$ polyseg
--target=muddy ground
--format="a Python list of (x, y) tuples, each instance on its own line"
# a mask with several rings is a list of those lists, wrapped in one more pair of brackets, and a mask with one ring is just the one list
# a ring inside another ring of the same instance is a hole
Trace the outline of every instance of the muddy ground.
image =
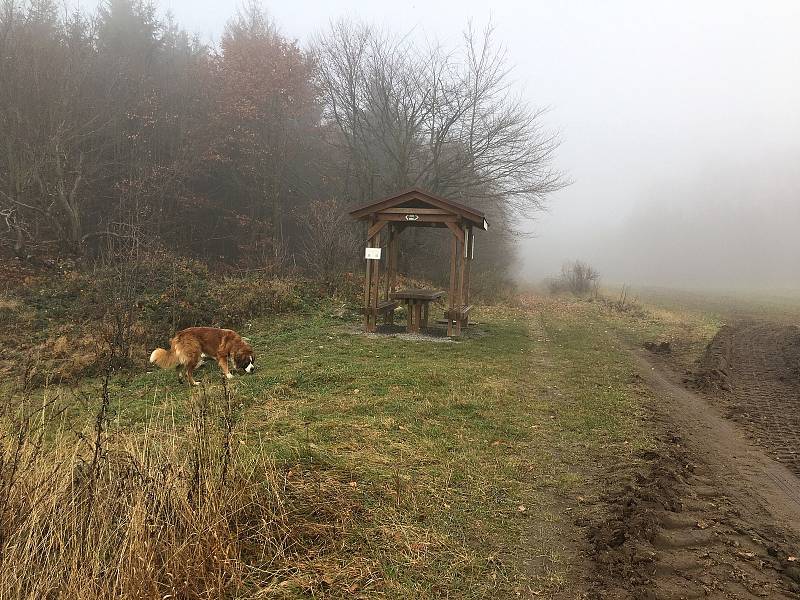
[[(748, 505), (743, 508), (740, 496), (728, 494), (717, 467), (695, 459), (695, 454), (686, 448), (679, 434), (664, 434), (662, 450), (643, 453), (639, 467), (621, 474), (625, 483), (621, 489), (605, 499), (611, 507), (611, 519), (589, 528), (589, 540), (595, 553), (594, 578), (588, 597), (594, 599), (673, 600), (695, 598), (796, 598), (800, 596), (800, 571), (794, 559), (797, 551), (796, 537), (788, 537), (759, 507)], [(611, 472), (609, 477), (618, 481), (620, 473)]]
[(687, 380), (697, 388), (729, 418), (740, 424), (754, 442), (769, 452), (772, 457), (788, 466), (795, 474), (800, 474), (800, 327), (752, 320), (723, 326), (711, 342), (700, 360), (697, 371)]
[(653, 393), (652, 423), (661, 436), (659, 449), (642, 454), (636, 466), (620, 465), (608, 473), (607, 489), (617, 490), (605, 497), (610, 517), (587, 528), (593, 556), (588, 597), (600, 599), (767, 598), (800, 598), (800, 456), (800, 330), (793, 326), (756, 322), (745, 322), (722, 328), (690, 374), (674, 371), (668, 356), (651, 350), (634, 352), (640, 378)]

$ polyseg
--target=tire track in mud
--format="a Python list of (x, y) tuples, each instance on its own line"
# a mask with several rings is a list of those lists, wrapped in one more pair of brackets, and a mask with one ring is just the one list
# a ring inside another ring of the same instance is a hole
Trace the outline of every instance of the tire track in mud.
[(708, 346), (698, 365), (698, 371), (687, 378), (686, 383), (692, 383), (707, 395), (709, 401), (722, 409), (727, 417), (741, 425), (755, 443), (766, 449), (772, 457), (786, 465), (796, 474), (800, 475), (800, 328), (786, 324), (749, 320), (723, 326)]
[(643, 453), (636, 467), (620, 465), (617, 472), (609, 473), (609, 486), (616, 491), (604, 498), (611, 516), (590, 529), (589, 540), (594, 550), (594, 575), (589, 598), (674, 600), (686, 598), (800, 598), (800, 569), (797, 564), (800, 517), (800, 482), (791, 472), (751, 444), (739, 430), (699, 396), (683, 388), (669, 372), (659, 370), (638, 352), (635, 359), (642, 381), (657, 395), (652, 415), (662, 443), (657, 450)]
[(754, 445), (734, 423), (726, 419), (700, 396), (686, 389), (669, 376), (668, 372), (647, 361), (641, 354), (636, 353), (637, 363), (644, 379), (652, 389), (669, 401), (668, 417), (685, 436), (689, 447), (697, 452), (700, 458), (729, 476), (726, 483), (729, 492), (739, 496), (748, 503), (753, 494), (760, 498), (762, 506), (782, 525), (800, 536), (800, 479), (785, 466), (772, 460), (764, 451)]

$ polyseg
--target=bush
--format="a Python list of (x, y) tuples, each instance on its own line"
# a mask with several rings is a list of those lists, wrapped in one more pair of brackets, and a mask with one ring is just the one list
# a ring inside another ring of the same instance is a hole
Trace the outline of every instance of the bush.
[(29, 286), (18, 290), (19, 298), (4, 298), (0, 306), (0, 320), (17, 323), (5, 343), (7, 354), (0, 359), (11, 362), (21, 360), (36, 365), (34, 383), (43, 383), (47, 377), (61, 382), (97, 374), (113, 351), (116, 367), (143, 365), (154, 345), (164, 345), (175, 331), (191, 326), (215, 326), (238, 329), (249, 321), (266, 315), (298, 309), (311, 291), (302, 282), (288, 278), (277, 278), (259, 273), (225, 277), (213, 275), (203, 263), (161, 252), (151, 252), (137, 257), (135, 261), (119, 262), (98, 266), (88, 271), (54, 272), (38, 286)]
[(563, 265), (560, 275), (556, 278), (549, 281), (548, 285), (550, 292), (554, 294), (566, 292), (570, 292), (576, 295), (584, 295), (596, 289), (597, 283), (599, 279), (599, 273), (591, 266), (581, 261), (575, 261)]
[(308, 292), (299, 280), (271, 276), (258, 273), (223, 277), (215, 276), (201, 263), (187, 259), (175, 259), (172, 263), (165, 265), (155, 265), (148, 271), (151, 275), (148, 287), (139, 300), (140, 318), (146, 328), (162, 339), (165, 332), (173, 332), (191, 326), (212, 326), (234, 328), (240, 327), (250, 320), (264, 315), (285, 312), (299, 308), (303, 301), (304, 294)]
[(303, 236), (302, 257), (309, 275), (331, 292), (336, 291), (344, 273), (351, 271), (354, 266), (362, 264), (358, 257), (358, 250), (361, 244), (357, 234), (358, 226), (354, 224), (347, 211), (335, 198), (313, 202), (310, 206), (303, 225)]

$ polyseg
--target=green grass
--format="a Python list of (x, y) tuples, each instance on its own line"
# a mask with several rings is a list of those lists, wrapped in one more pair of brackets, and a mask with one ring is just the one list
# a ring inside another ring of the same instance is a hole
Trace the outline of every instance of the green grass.
[[(333, 317), (326, 308), (256, 321), (245, 333), (258, 351), (256, 374), (237, 377), (232, 384), (236, 401), (243, 405), (240, 427), (241, 451), (266, 451), (279, 466), (305, 465), (323, 476), (350, 483), (361, 506), (352, 526), (340, 532), (341, 544), (329, 549), (342, 569), (357, 559), (370, 574), (362, 579), (327, 577), (322, 571), (287, 574), (287, 588), (300, 596), (308, 593), (309, 580), (335, 581), (321, 589), (331, 596), (348, 596), (354, 588), (366, 595), (379, 592), (390, 598), (469, 598), (567, 594), (581, 578), (576, 555), (580, 533), (572, 524), (575, 514), (596, 502), (601, 493), (598, 476), (605, 467), (650, 444), (649, 433), (640, 427), (644, 394), (618, 336), (617, 317), (586, 303), (537, 298), (519, 307), (486, 307), (477, 312), (480, 333), (455, 343), (435, 343), (360, 335), (357, 323)], [(158, 422), (188, 424), (192, 390), (178, 384), (173, 371), (151, 371), (115, 376), (111, 384), (112, 430), (131, 435)], [(76, 390), (50, 389), (71, 405), (65, 419), (76, 430), (90, 423), (101, 382), (90, 379)], [(223, 383), (217, 366), (210, 362), (198, 374), (204, 388), (214, 394)]]

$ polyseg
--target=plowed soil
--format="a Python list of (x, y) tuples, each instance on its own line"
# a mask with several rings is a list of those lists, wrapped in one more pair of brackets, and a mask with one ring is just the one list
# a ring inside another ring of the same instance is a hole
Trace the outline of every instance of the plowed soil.
[[(588, 597), (598, 599), (673, 600), (693, 598), (747, 599), (762, 598), (800, 598), (800, 478), (751, 441), (739, 425), (728, 419), (705, 394), (685, 389), (680, 376), (648, 353), (635, 355), (641, 380), (654, 394), (652, 422), (662, 442), (658, 449), (641, 454), (637, 465), (620, 465), (608, 473), (608, 489), (616, 490), (605, 498), (611, 516), (590, 529), (589, 540), (593, 550), (593, 576)], [(718, 387), (716, 383), (708, 387), (709, 393)]]
[(775, 459), (783, 463), (795, 473), (800, 474), (800, 327), (765, 322), (749, 321), (723, 327), (708, 346), (690, 383), (705, 393), (708, 399), (722, 410), (726, 417), (740, 424), (752, 440), (767, 451)]

